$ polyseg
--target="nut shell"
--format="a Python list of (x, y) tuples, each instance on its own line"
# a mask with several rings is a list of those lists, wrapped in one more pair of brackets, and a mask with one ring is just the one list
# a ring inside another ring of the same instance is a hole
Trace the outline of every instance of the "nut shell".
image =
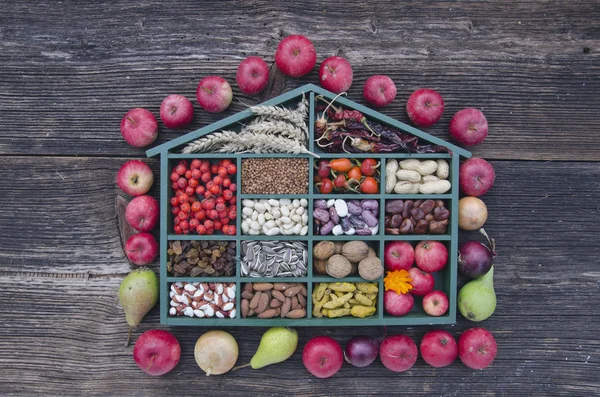
[(345, 256), (339, 255), (332, 255), (327, 262), (327, 268), (326, 266), (327, 274), (336, 278), (342, 278), (348, 276), (352, 271), (352, 266), (349, 260)]

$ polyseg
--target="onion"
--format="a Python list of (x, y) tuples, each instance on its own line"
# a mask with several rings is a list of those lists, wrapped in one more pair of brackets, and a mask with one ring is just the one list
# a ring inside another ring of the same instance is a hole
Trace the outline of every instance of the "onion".
[(480, 198), (468, 196), (459, 200), (458, 207), (458, 224), (461, 229), (466, 230), (476, 230), (482, 227), (486, 221), (488, 216), (487, 208), (484, 202)]
[(479, 231), (488, 239), (488, 245), (475, 241), (471, 241), (464, 243), (459, 249), (458, 266), (460, 273), (470, 278), (477, 278), (486, 274), (490, 269), (494, 259), (497, 255), (495, 249), (495, 241), (489, 237), (482, 227)]
[(371, 364), (376, 358), (378, 354), (379, 347), (381, 340), (365, 336), (358, 336), (351, 339), (346, 346), (344, 353), (345, 360), (352, 365), (359, 367), (365, 367)]
[(201, 369), (206, 372), (206, 375), (219, 375), (228, 372), (235, 364), (237, 360), (239, 351), (237, 343), (233, 336), (225, 331), (216, 330), (210, 331), (204, 334), (197, 340), (194, 351), (195, 360)]

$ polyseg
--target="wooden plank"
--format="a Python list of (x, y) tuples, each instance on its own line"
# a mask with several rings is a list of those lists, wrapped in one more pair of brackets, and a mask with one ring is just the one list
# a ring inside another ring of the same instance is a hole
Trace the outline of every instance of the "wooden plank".
[[(597, 374), (600, 370), (600, 308), (597, 267), (600, 250), (594, 236), (600, 235), (600, 171), (595, 163), (493, 161), (497, 176), (496, 186), (483, 198), (491, 215), (485, 227), (498, 244), (495, 279), (498, 305), (495, 315), (481, 323), (469, 323), (459, 315), (456, 326), (438, 326), (456, 335), (473, 326), (484, 326), (493, 332), (501, 349), (491, 367), (481, 372), (469, 370), (458, 361), (445, 369), (431, 369), (420, 357), (412, 370), (400, 375), (386, 370), (379, 360), (364, 370), (345, 365), (333, 379), (319, 380), (310, 376), (301, 363), (301, 349), (309, 338), (328, 334), (343, 344), (358, 334), (381, 335), (382, 329), (374, 327), (299, 329), (299, 349), (289, 361), (260, 370), (244, 369), (226, 376), (205, 378), (194, 362), (193, 347), (198, 336), (210, 328), (170, 327), (182, 344), (183, 356), (176, 370), (162, 378), (149, 378), (136, 367), (131, 356), (132, 348), (122, 347), (128, 329), (116, 299), (119, 284), (129, 267), (122, 253), (113, 202), (117, 191), (112, 179), (125, 158), (3, 157), (0, 162), (0, 209), (0, 311), (4, 322), (0, 330), (0, 394), (85, 395), (163, 395), (174, 392), (185, 395), (208, 389), (214, 395), (280, 395), (284, 389), (288, 394), (305, 396), (424, 395), (594, 395), (600, 386)], [(240, 345), (240, 364), (250, 360), (265, 327), (255, 328), (228, 328)], [(407, 333), (418, 343), (431, 326), (388, 327), (388, 334)], [(134, 342), (141, 332), (159, 326), (159, 311), (156, 307), (134, 333)], [(460, 232), (463, 241), (477, 234)]]
[[(426, 131), (448, 140), (446, 129), (452, 114), (463, 107), (474, 106), (483, 109), (490, 123), (490, 135), (484, 144), (474, 149), (473, 155), (496, 159), (600, 160), (600, 136), (596, 132), (600, 117), (597, 95), (600, 90), (600, 55), (599, 1), (538, 1), (481, 3), (442, 1), (432, 3), (416, 2), (400, 5), (391, 0), (377, 2), (345, 1), (343, 7), (312, 0), (293, 4), (262, 1), (214, 2), (200, 6), (193, 2), (183, 2), (166, 11), (163, 3), (151, 0), (133, 8), (127, 2), (91, 3), (73, 7), (67, 2), (58, 4), (1, 2), (3, 11), (0, 21), (0, 122), (4, 128), (0, 140), (0, 154), (38, 154), (104, 156), (143, 156), (144, 150), (129, 147), (120, 137), (119, 122), (125, 112), (132, 107), (147, 107), (157, 115), (160, 103), (167, 94), (177, 92), (194, 99), (197, 82), (206, 75), (221, 74), (233, 84), (235, 101), (224, 114), (209, 114), (197, 108), (195, 120), (184, 132), (191, 131), (235, 113), (267, 98), (242, 95), (233, 83), (239, 61), (249, 55), (261, 55), (271, 64), (277, 43), (285, 33), (306, 33), (316, 45), (319, 61), (339, 52), (353, 63), (355, 77), (348, 98), (362, 103), (361, 87), (369, 75), (387, 73), (399, 88), (396, 102), (381, 112), (406, 123), (405, 100), (416, 87), (427, 86), (440, 90), (446, 101), (446, 111), (440, 123)], [(283, 79), (277, 72), (268, 94), (275, 95), (301, 85), (318, 82), (317, 69), (301, 79)], [(161, 126), (158, 145), (181, 135), (183, 131), (168, 131)]]

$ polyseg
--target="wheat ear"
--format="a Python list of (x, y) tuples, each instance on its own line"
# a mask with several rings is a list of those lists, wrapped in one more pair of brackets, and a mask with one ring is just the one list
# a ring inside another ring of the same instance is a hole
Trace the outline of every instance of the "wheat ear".
[(194, 141), (188, 144), (181, 152), (185, 154), (200, 152), (205, 152), (210, 150), (216, 147), (219, 147), (237, 139), (238, 134), (232, 131), (223, 131), (219, 132), (216, 132)]

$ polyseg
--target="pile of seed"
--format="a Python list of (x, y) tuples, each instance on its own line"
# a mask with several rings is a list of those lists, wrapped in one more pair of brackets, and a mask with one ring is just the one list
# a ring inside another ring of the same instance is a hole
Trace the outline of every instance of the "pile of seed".
[(304, 277), (307, 273), (307, 248), (306, 243), (297, 241), (293, 242), (275, 241), (241, 241), (241, 272), (242, 276), (258, 277)]
[(242, 168), (241, 172), (242, 184), (242, 194), (308, 194), (308, 159), (296, 158), (284, 158), (254, 159), (242, 159)]
[(170, 241), (167, 252), (168, 256), (167, 269), (169, 274), (175, 276), (189, 276), (193, 277), (204, 276), (231, 276), (235, 275), (235, 263), (236, 245), (235, 241), (215, 241), (204, 240), (200, 241)]

